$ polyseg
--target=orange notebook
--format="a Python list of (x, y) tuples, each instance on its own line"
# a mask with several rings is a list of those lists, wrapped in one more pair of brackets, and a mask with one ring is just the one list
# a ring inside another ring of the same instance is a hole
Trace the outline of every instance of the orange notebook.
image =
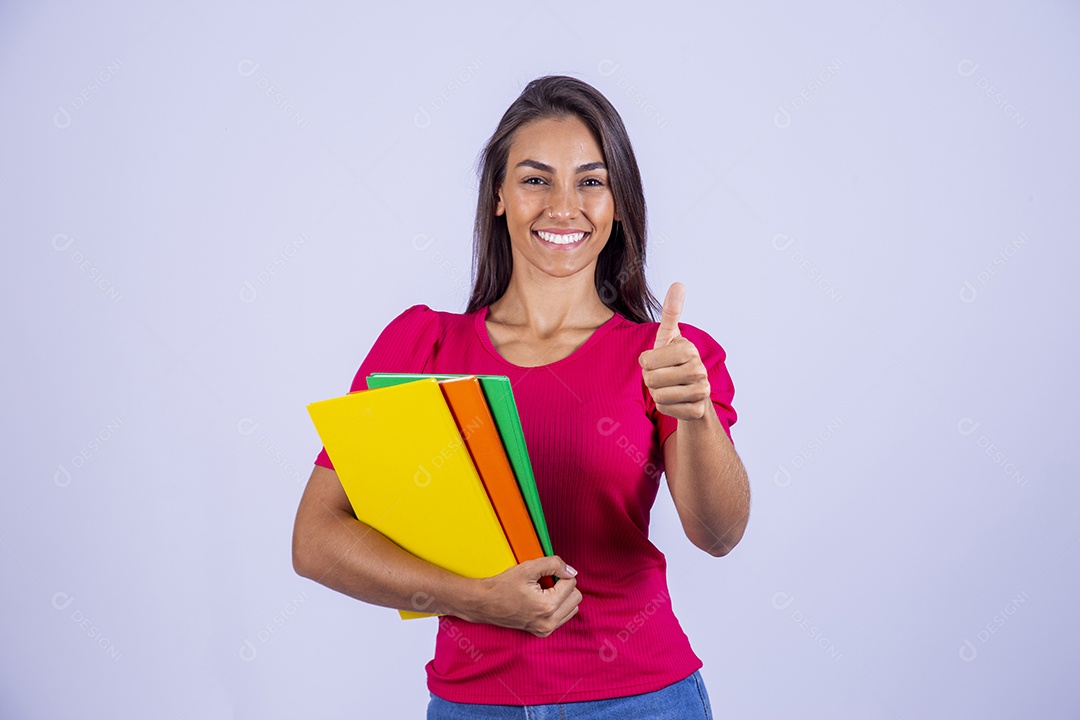
[(441, 389), (478, 472), (513, 552), (518, 562), (544, 557), (539, 540), (478, 379), (474, 376), (449, 380), (438, 381)]

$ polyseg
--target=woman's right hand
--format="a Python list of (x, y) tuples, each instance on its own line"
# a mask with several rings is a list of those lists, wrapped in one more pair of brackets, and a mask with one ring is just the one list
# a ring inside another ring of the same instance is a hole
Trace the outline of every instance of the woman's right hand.
[[(377, 531), (357, 520), (335, 471), (316, 464), (298, 508), (293, 537), (293, 564), (298, 574), (362, 601), (382, 606), (452, 615), (471, 621), (524, 630), (544, 638), (576, 614), (582, 595), (576, 588), (575, 572), (558, 557), (546, 557), (518, 564), (497, 575), (480, 579), (467, 578), (436, 566), (409, 553)], [(539, 582), (542, 577), (554, 575), (561, 579), (547, 590)]]
[[(576, 614), (582, 598), (581, 592), (576, 588), (576, 572), (556, 555), (523, 562), (497, 575), (476, 581), (480, 590), (468, 609), (459, 615), (470, 622), (482, 622), (509, 628), (524, 630), (538, 637), (546, 637)], [(540, 579), (546, 576), (556, 576), (560, 580), (547, 590), (541, 586)]]

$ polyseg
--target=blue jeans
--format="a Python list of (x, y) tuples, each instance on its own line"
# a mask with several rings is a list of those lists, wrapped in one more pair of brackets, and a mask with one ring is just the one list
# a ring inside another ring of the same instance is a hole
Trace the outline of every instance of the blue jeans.
[(525, 706), (466, 704), (447, 701), (432, 694), (427, 711), (427, 720), (603, 720), (613, 718), (621, 720), (712, 720), (713, 716), (706, 689), (701, 674), (697, 671), (685, 679), (653, 692), (603, 700)]

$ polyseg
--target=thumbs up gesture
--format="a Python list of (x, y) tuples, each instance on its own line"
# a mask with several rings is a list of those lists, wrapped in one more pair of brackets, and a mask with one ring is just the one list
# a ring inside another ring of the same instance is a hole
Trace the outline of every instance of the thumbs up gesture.
[(680, 334), (678, 322), (682, 312), (685, 290), (683, 284), (676, 282), (670, 286), (663, 303), (661, 318), (653, 349), (643, 352), (639, 357), (644, 382), (652, 396), (658, 410), (664, 414), (682, 420), (697, 420), (703, 418), (710, 402), (710, 385), (707, 372), (695, 345)]

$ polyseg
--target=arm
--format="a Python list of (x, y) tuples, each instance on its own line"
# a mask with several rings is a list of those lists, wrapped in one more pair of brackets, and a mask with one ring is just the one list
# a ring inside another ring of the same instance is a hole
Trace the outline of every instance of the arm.
[[(394, 608), (448, 614), (473, 622), (482, 622), (526, 631), (544, 638), (575, 614), (581, 599), (572, 570), (557, 556), (524, 562), (490, 578), (472, 579), (444, 570), (405, 551), (376, 530), (357, 520), (335, 471), (316, 464), (302, 497), (295, 521), (292, 548), (293, 565), (296, 573), (364, 602)], [(546, 591), (536, 582), (544, 575), (556, 575), (562, 580)]]
[(746, 470), (718, 419), (713, 404), (707, 400), (704, 415), (698, 420), (678, 420), (678, 429), (669, 435), (663, 447), (667, 482), (684, 531), (693, 544), (711, 555), (718, 557), (725, 555), (741, 540), (749, 519), (750, 491)]
[(677, 427), (668, 436), (662, 448), (668, 485), (685, 533), (694, 545), (715, 557), (726, 555), (741, 539), (748, 521), (750, 493), (746, 471), (719, 419), (713, 402), (709, 374), (694, 343), (682, 336), (678, 322), (683, 306), (685, 290), (681, 283), (673, 283), (666, 295), (653, 349), (642, 353), (639, 357), (644, 382), (654, 401), (657, 411), (677, 419)]

